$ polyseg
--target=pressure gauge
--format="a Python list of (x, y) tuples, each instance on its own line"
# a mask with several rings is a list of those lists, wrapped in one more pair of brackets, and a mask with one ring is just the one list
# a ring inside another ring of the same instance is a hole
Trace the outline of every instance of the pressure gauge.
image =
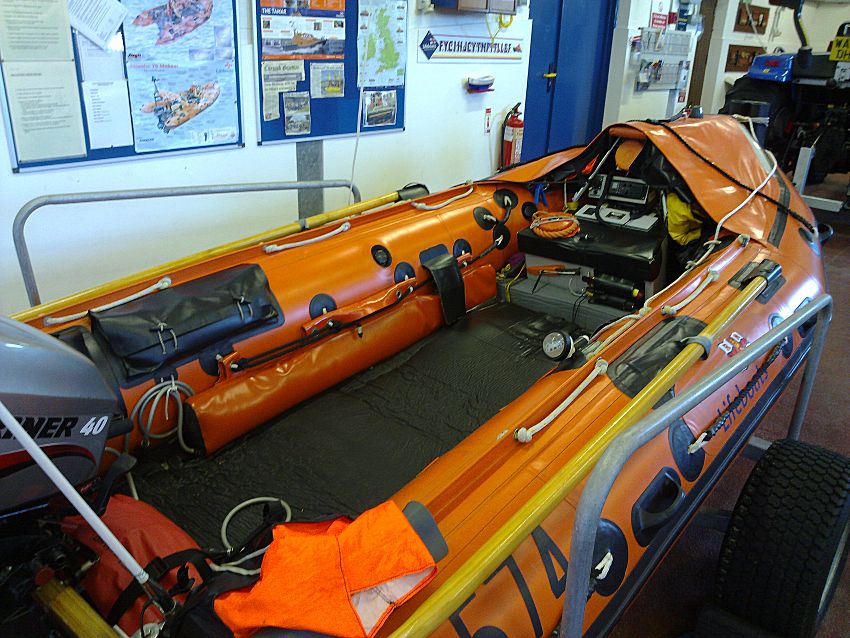
[(545, 336), (542, 343), (542, 348), (545, 355), (549, 358), (555, 361), (561, 361), (571, 356), (575, 351), (572, 338), (567, 334), (561, 331), (554, 331)]

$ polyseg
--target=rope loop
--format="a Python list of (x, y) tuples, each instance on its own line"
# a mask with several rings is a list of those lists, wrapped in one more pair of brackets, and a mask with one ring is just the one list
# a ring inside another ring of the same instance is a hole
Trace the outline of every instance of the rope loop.
[(535, 234), (541, 237), (548, 239), (572, 237), (578, 233), (580, 229), (579, 220), (573, 215), (568, 213), (554, 214), (542, 211), (537, 211), (533, 215), (530, 227)]

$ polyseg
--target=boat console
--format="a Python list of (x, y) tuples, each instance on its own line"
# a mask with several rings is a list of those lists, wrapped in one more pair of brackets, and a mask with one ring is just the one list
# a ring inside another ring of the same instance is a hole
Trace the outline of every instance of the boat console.
[(601, 173), (587, 181), (587, 197), (567, 204), (567, 212), (572, 211), (580, 229), (575, 234), (561, 237), (542, 236), (529, 227), (518, 232), (518, 249), (526, 254), (528, 278), (515, 283), (510, 290), (510, 301), (527, 308), (561, 317), (575, 324), (584, 332), (593, 332), (601, 325), (637, 310), (647, 298), (659, 290), (664, 283), (666, 242), (663, 205), (657, 192), (644, 180), (612, 173)]

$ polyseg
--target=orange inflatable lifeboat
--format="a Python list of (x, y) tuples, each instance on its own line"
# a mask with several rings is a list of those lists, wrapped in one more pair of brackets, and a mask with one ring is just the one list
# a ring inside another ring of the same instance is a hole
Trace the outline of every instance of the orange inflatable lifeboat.
[[(294, 523), (355, 517), (390, 500), (403, 509), (414, 503), (437, 525), (436, 571), (381, 618), (380, 636), (515, 637), (550, 635), (561, 621), (575, 511), (588, 473), (614, 437), (672, 397), (679, 397), (826, 290), (816, 221), (800, 196), (740, 123), (725, 116), (657, 123), (631, 122), (608, 128), (585, 147), (570, 149), (506, 170), (488, 179), (366, 210), (363, 205), (303, 223), (296, 234), (278, 230), (21, 313), (16, 317), (86, 353), (120, 395), (134, 429), (108, 443), (141, 459), (132, 473), (132, 491), (187, 531), (203, 547), (218, 548), (250, 533), (255, 524), (230, 510), (251, 497), (286, 501)], [(809, 353), (813, 327), (807, 324), (729, 380), (635, 453), (619, 474), (599, 519), (582, 626), (586, 635), (604, 635)]]

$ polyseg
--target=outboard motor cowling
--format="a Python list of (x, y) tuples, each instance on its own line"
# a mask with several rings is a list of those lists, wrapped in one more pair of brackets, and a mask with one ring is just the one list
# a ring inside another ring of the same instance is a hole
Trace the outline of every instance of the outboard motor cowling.
[[(99, 467), (113, 420), (120, 411), (118, 399), (93, 362), (56, 339), (22, 323), (0, 316), (0, 399), (71, 483), (77, 486), (93, 478)], [(0, 424), (0, 517), (6, 517), (24, 509), (28, 509), (56, 493), (57, 489), (7, 429)]]

